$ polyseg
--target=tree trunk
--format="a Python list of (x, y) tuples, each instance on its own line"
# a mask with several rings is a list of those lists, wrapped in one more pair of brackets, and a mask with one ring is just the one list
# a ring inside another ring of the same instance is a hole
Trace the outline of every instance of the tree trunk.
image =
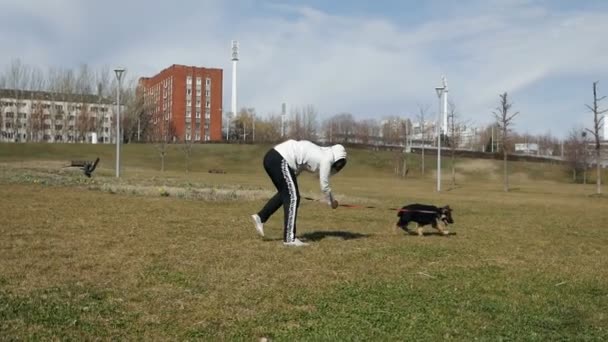
[(503, 154), (504, 168), (504, 191), (507, 192), (509, 191), (508, 172), (507, 171), (507, 154), (506, 149)]
[(452, 176), (452, 186), (455, 186), (456, 184), (455, 166), (455, 154), (453, 149), (452, 152), (451, 158)]
[(587, 177), (587, 172), (586, 165), (583, 171), (583, 184), (586, 185)]
[(596, 151), (596, 156), (597, 174), (596, 184), (597, 186), (597, 194), (601, 194), (601, 174), (600, 151), (598, 148)]
[[(422, 150), (421, 161), (421, 172), (423, 176), (425, 172), (425, 153), (424, 146), (423, 146)], [(422, 143), (424, 144), (424, 142)]]
[(164, 172), (165, 152), (163, 151), (161, 151), (161, 172)]

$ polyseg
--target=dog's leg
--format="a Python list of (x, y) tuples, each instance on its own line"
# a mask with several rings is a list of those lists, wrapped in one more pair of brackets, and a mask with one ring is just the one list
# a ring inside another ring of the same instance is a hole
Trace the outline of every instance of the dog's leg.
[(407, 228), (408, 224), (407, 222), (405, 223), (403, 223), (399, 221), (393, 226), (396, 233), (398, 233), (402, 230), (409, 234), (409, 229)]
[[(443, 235), (447, 235), (450, 233), (446, 230), (448, 229), (444, 230), (442, 227), (442, 225), (444, 225), (443, 221), (442, 221), (438, 219), (432, 224), (434, 228), (435, 228)], [(446, 228), (447, 228), (447, 226), (443, 227)]]
[(416, 228), (418, 236), (423, 236), (423, 230), (422, 226), (420, 226), (417, 222), (416, 224)]

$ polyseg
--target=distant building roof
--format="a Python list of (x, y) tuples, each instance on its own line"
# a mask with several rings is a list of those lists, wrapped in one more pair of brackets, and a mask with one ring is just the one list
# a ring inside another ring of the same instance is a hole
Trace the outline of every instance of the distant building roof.
[(92, 103), (113, 104), (114, 102), (112, 99), (92, 94), (73, 94), (53, 92), (24, 90), (8, 89), (0, 89), (0, 98), (9, 98), (13, 99), (17, 98), (31, 100), (54, 101), (58, 101), (80, 103)]

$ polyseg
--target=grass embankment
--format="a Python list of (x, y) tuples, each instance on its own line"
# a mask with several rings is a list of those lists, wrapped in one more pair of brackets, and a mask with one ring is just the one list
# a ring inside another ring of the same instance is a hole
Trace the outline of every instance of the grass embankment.
[[(259, 161), (267, 146), (200, 146), (192, 172), (186, 175), (178, 161), (168, 162), (169, 172), (156, 172), (159, 162), (142, 154), (152, 146), (126, 147), (124, 178), (114, 180), (108, 145), (90, 152), (86, 147), (49, 152), (35, 145), (26, 157), (11, 157), (4, 144), (0, 149), (0, 207), (2, 214), (0, 249), (0, 332), (7, 339), (152, 339), (253, 340), (264, 336), (273, 340), (473, 340), (605, 340), (608, 336), (608, 232), (605, 228), (607, 198), (589, 196), (595, 188), (527, 177), (514, 179), (512, 193), (503, 193), (501, 184), (490, 172), (494, 164), (462, 161), (460, 184), (437, 195), (431, 174), (400, 179), (392, 175), (392, 155), (355, 150), (347, 168), (331, 182), (340, 201), (378, 206), (378, 209), (330, 209), (318, 202), (302, 201), (297, 234), (312, 243), (306, 248), (285, 248), (281, 243), (281, 211), (266, 226), (267, 238), (258, 238), (247, 217), (260, 208), (272, 190)], [(456, 222), (449, 237), (438, 236), (429, 229), (423, 238), (394, 231), (395, 213), (387, 209), (413, 201), (452, 205)], [(93, 159), (96, 155), (104, 156), (101, 172), (88, 180), (78, 172), (60, 168), (69, 159)], [(318, 196), (318, 180), (303, 174), (300, 185), (302, 193)], [(208, 174), (207, 168), (222, 168), (227, 174)], [(215, 189), (216, 196), (202, 195), (206, 189)], [(231, 196), (216, 195), (226, 189)], [(477, 171), (490, 177), (476, 177)]]

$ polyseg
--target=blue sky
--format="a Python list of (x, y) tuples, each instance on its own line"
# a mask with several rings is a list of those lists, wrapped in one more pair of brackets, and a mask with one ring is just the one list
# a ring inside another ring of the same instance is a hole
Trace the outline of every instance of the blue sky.
[(259, 114), (279, 113), (282, 101), (293, 107), (311, 105), (316, 107), (322, 119), (338, 113), (349, 112), (359, 118), (381, 118), (394, 115), (414, 117), (420, 104), (430, 106), (429, 116), (436, 114), (437, 100), (434, 89), (445, 73), (450, 87), (449, 95), (462, 118), (483, 126), (492, 121), (491, 111), (498, 105), (498, 93), (508, 92), (520, 114), (515, 121), (516, 131), (537, 134), (551, 133), (562, 138), (576, 125), (590, 126), (591, 118), (584, 105), (591, 102), (591, 83), (600, 80), (600, 94), (608, 94), (608, 1), (479, 0), (471, 1), (278, 1), (252, 0), (224, 1), (217, 0), (158, 2), (146, 1), (0, 0), (0, 70), (6, 68), (14, 58), (43, 69), (51, 67), (76, 68), (83, 63), (95, 68), (125, 65), (129, 77), (150, 76), (173, 63), (224, 68), (224, 109), (230, 106), (230, 39), (239, 39), (241, 51), (238, 73), (238, 106), (255, 107)]

